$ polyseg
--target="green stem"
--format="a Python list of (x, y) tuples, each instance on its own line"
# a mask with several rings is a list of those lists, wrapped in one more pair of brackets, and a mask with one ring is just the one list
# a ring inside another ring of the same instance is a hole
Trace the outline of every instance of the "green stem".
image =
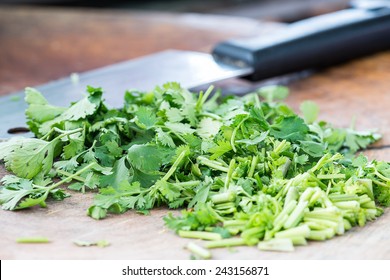
[(79, 170), (75, 173), (64, 179), (52, 185), (47, 188), (48, 190), (49, 191), (65, 183), (83, 173), (91, 168), (95, 165), (96, 165), (96, 162), (92, 162), (94, 163), (91, 163)]
[(16, 242), (19, 243), (48, 243), (50, 242), (48, 238), (44, 237), (22, 237), (24, 238), (20, 238), (16, 239)]
[[(59, 169), (55, 171), (58, 171), (56, 172), (62, 175), (66, 176), (70, 177), (69, 176), (73, 175), (73, 174), (63, 170)], [(75, 176), (74, 179), (79, 181), (81, 182), (85, 182), (85, 178), (79, 176)]]
[(242, 246), (246, 245), (244, 239), (240, 238), (229, 238), (225, 239), (212, 241), (207, 241), (209, 242), (205, 243), (205, 247), (209, 249), (213, 248), (230, 247), (238, 246)]
[(226, 174), (229, 170), (228, 167), (223, 166), (220, 162), (215, 161), (208, 159), (204, 157), (199, 156), (198, 159), (200, 164), (202, 164), (219, 171), (226, 172)]
[(218, 204), (228, 202), (234, 201), (236, 197), (235, 193), (230, 191), (227, 191), (227, 192), (216, 194), (212, 196), (211, 195), (211, 200), (214, 204)]
[(203, 95), (203, 92), (200, 93), (198, 101), (196, 105), (197, 112), (198, 110), (199, 112), (201, 108), (213, 90), (214, 88), (214, 86), (213, 85), (209, 86), (209, 87)]
[(248, 173), (248, 177), (251, 178), (253, 177), (256, 166), (258, 162), (258, 156), (254, 156), (252, 159), (250, 169)]
[(225, 179), (224, 186), (225, 190), (227, 190), (229, 186), (233, 173), (235, 169), (235, 164), (236, 162), (234, 158), (230, 161), (230, 162), (227, 174)]
[(344, 174), (321, 174), (317, 175), (317, 178), (320, 179), (345, 179), (346, 177), (346, 175)]
[(235, 152), (237, 152), (237, 150), (235, 146), (235, 137), (238, 130), (238, 128), (239, 130), (241, 126), (248, 118), (249, 117), (245, 117), (234, 129), (231, 136), (230, 143), (232, 147), (232, 150)]
[(187, 249), (196, 255), (199, 256), (204, 259), (210, 259), (211, 257), (211, 252), (206, 249), (194, 243), (191, 242), (186, 245), (186, 247)]
[(178, 233), (179, 236), (185, 238), (190, 238), (206, 240), (221, 240), (222, 238), (222, 236), (220, 234), (212, 232), (196, 231), (191, 231), (179, 230)]
[(184, 158), (186, 154), (186, 151), (182, 151), (171, 167), (165, 175), (161, 180), (163, 181), (167, 181), (172, 175), (176, 170), (181, 163)]

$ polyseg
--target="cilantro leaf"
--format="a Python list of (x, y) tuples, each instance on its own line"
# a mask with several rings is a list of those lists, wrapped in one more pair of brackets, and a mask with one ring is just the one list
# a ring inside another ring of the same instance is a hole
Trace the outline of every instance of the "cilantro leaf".
[(39, 172), (48, 173), (53, 165), (54, 151), (55, 147), (60, 140), (57, 138), (49, 142), (40, 139), (28, 138), (12, 138), (11, 140), (1, 143), (0, 144), (0, 159), (5, 160), (7, 167), (17, 175), (23, 178), (30, 179), (37, 175)]
[(270, 135), (278, 139), (283, 139), (287, 140), (292, 141), (304, 140), (309, 130), (308, 126), (304, 123), (303, 119), (302, 119), (297, 116), (292, 116), (288, 117), (280, 117), (276, 120), (274, 124), (271, 125), (270, 130)]

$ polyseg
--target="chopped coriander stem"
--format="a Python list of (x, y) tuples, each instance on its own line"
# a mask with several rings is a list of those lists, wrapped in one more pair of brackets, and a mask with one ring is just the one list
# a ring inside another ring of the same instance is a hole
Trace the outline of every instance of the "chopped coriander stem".
[(388, 178), (383, 175), (376, 169), (375, 170), (374, 174), (384, 181), (386, 182), (390, 182), (390, 178)]
[(222, 166), (223, 165), (219, 162), (212, 160), (206, 159), (208, 158), (203, 157), (199, 156), (201, 157), (198, 157), (199, 163), (207, 166), (216, 170), (217, 170), (228, 173), (227, 172), (229, 171), (228, 167)]
[(235, 193), (231, 191), (227, 191), (227, 192), (216, 194), (212, 196), (211, 197), (211, 201), (215, 204), (223, 203), (228, 202), (234, 201), (236, 197), (236, 195)]
[(275, 238), (290, 238), (296, 236), (300, 236), (305, 238), (309, 236), (310, 232), (310, 228), (306, 225), (305, 224), (300, 226), (275, 233)]
[(268, 251), (273, 251), (290, 252), (294, 251), (294, 247), (291, 239), (287, 238), (276, 238), (278, 239), (273, 239), (266, 241), (262, 241), (258, 243), (258, 249)]
[(241, 126), (248, 118), (249, 117), (245, 117), (244, 119), (240, 121), (240, 122), (233, 130), (231, 137), (230, 142), (232, 149), (236, 154), (237, 150), (235, 146), (235, 137), (238, 130), (238, 128), (239, 130)]
[[(73, 175), (73, 174), (63, 170), (59, 169), (55, 170), (58, 171), (56, 172), (62, 175), (69, 176)], [(76, 176), (72, 178), (76, 180), (77, 180), (81, 182), (85, 182), (85, 178), (79, 176)]]
[(209, 249), (216, 248), (231, 247), (238, 246), (242, 246), (246, 245), (244, 239), (240, 238), (229, 238), (225, 239), (212, 241), (209, 241), (205, 243), (205, 247)]
[(23, 237), (21, 238), (17, 238), (16, 241), (18, 243), (29, 243), (33, 244), (40, 243), (48, 243), (51, 241), (48, 238), (44, 237)]
[(214, 208), (217, 210), (225, 210), (233, 208), (235, 209), (235, 203), (233, 202), (222, 202), (224, 203), (219, 203), (214, 205)]
[(278, 154), (284, 149), (287, 142), (288, 141), (284, 140), (282, 141), (274, 148), (273, 152), (277, 154)]
[(209, 117), (216, 120), (222, 120), (222, 119), (219, 115), (208, 112), (204, 112), (200, 114), (203, 116)]
[(335, 234), (335, 232), (333, 229), (327, 228), (329, 229), (317, 230), (311, 230), (308, 239), (312, 240), (321, 241), (332, 238)]
[(218, 233), (211, 232), (197, 231), (191, 231), (179, 230), (178, 233), (179, 236), (185, 238), (190, 238), (206, 240), (221, 240), (222, 238), (222, 236)]
[(297, 201), (299, 197), (299, 193), (297, 188), (295, 187), (289, 187), (285, 198), (284, 204), (284, 208), (292, 201)]
[(200, 181), (189, 181), (185, 182), (178, 182), (176, 183), (175, 181), (175, 185), (182, 187), (189, 187), (196, 186), (200, 184)]
[(293, 200), (286, 205), (285, 206), (284, 208), (276, 217), (273, 223), (274, 225), (274, 230), (277, 231), (281, 229), (288, 218), (290, 213), (294, 210), (297, 204), (297, 201)]
[(334, 207), (332, 208), (318, 209), (312, 210), (314, 211), (307, 212), (304, 214), (304, 218), (308, 218), (321, 219), (329, 220), (333, 221), (338, 222), (341, 216), (342, 216), (340, 211), (338, 208)]
[(210, 259), (211, 257), (211, 252), (206, 249), (194, 243), (190, 242), (186, 245), (186, 248), (194, 254), (204, 259)]
[(64, 131), (60, 130), (59, 132), (63, 133), (59, 135), (52, 140), (57, 140), (67, 136), (73, 134), (80, 132), (84, 129), (83, 128), (79, 128), (77, 129), (76, 129), (68, 131)]
[(365, 202), (363, 203), (360, 201), (359, 200), (360, 205), (362, 208), (366, 208), (367, 210), (372, 209), (376, 209), (376, 206), (374, 201), (370, 200), (369, 202)]
[(64, 179), (48, 187), (49, 190), (53, 189), (65, 183), (81, 174), (90, 169), (97, 164), (95, 163), (97, 162), (92, 162), (94, 163), (91, 163), (79, 170), (75, 173), (71, 175), (67, 178)]
[(290, 238), (294, 246), (305, 245), (307, 245), (307, 242), (305, 237), (299, 236), (294, 236), (290, 237)]
[(350, 220), (344, 219), (343, 218), (343, 223), (345, 230), (348, 230), (352, 228), (352, 226), (350, 222), (348, 221)]
[(182, 151), (175, 161), (171, 167), (165, 175), (161, 180), (163, 181), (167, 181), (172, 175), (176, 170), (186, 155), (186, 151)]
[(235, 164), (236, 162), (234, 158), (230, 161), (229, 165), (227, 175), (225, 178), (224, 186), (225, 190), (227, 190), (230, 184), (231, 179), (234, 171), (235, 169)]
[(214, 88), (213, 84), (212, 86), (211, 84), (203, 95), (203, 91), (200, 92), (198, 100), (196, 106), (197, 111), (200, 111), (201, 108), (208, 98), (209, 96), (212, 92)]
[(291, 160), (288, 158), (287, 158), (285, 163), (279, 167), (279, 170), (282, 172), (283, 178), (285, 177), (291, 164)]
[(258, 156), (254, 156), (252, 159), (250, 169), (247, 176), (250, 178), (252, 178), (254, 174), (254, 172), (256, 168), (256, 166), (258, 162)]
[(390, 186), (387, 184), (374, 179), (372, 180), (373, 182), (374, 183), (380, 186), (389, 188)]
[(359, 199), (359, 196), (358, 196), (354, 194), (353, 195), (347, 194), (331, 194), (327, 197), (333, 202), (348, 201), (355, 201)]
[(334, 202), (334, 205), (339, 208), (345, 210), (359, 210), (360, 208), (360, 203), (356, 201), (341, 201), (339, 202)]
[(341, 218), (340, 216), (339, 221), (334, 221), (321, 219), (309, 218), (304, 218), (305, 224), (306, 222), (310, 223), (314, 223), (318, 226), (324, 227), (327, 228), (337, 228), (339, 222)]
[(286, 222), (284, 224), (284, 228), (288, 229), (296, 226), (301, 220), (304, 214), (304, 212), (307, 208), (308, 202), (306, 201), (300, 201), (288, 218)]
[(325, 184), (313, 174), (310, 174), (310, 178), (314, 180), (318, 185), (319, 186), (323, 189), (327, 189), (328, 187), (329, 186)]
[(317, 187), (315, 190), (314, 194), (311, 197), (309, 201), (309, 205), (313, 205), (314, 204), (318, 201), (321, 200), (319, 199), (325, 196), (325, 194), (321, 189)]
[(308, 202), (313, 194), (314, 194), (315, 190), (314, 188), (310, 188), (310, 187), (306, 189), (305, 190), (301, 195), (299, 199), (299, 202), (307, 201)]
[(346, 175), (344, 174), (321, 174), (317, 175), (317, 178), (320, 179), (345, 179), (346, 177)]

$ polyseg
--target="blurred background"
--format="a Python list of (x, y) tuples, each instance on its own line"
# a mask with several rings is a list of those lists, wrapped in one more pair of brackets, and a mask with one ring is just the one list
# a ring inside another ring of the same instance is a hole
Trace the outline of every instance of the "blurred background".
[(0, 4), (13, 5), (57, 6), (68, 7), (78, 7), (108, 9), (124, 9), (154, 11), (181, 12), (216, 14), (236, 16), (240, 16), (257, 19), (284, 22), (291, 22), (320, 14), (342, 9), (348, 6), (348, 0), (199, 0), (195, 1), (189, 0), (146, 0), (142, 1), (136, 0), (107, 0), (85, 1), (63, 0), (0, 0)]

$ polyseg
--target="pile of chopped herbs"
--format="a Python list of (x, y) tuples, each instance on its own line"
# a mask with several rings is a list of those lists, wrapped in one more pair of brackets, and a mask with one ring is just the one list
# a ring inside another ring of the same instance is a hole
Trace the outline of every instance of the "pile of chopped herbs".
[[(354, 156), (356, 152), (379, 139), (379, 134), (336, 128), (323, 121), (317, 122), (318, 106), (309, 100), (301, 105), (303, 119), (282, 101), (289, 92), (284, 86), (269, 86), (244, 96), (222, 96), (211, 87), (205, 92), (194, 94), (174, 83), (168, 83), (149, 92), (131, 91), (125, 92), (123, 109), (110, 109), (104, 102), (102, 89), (89, 87), (87, 96), (67, 108), (51, 105), (37, 90), (26, 88), (26, 101), (29, 105), (26, 114), (28, 125), (37, 138), (14, 138), (0, 144), (0, 158), (14, 175), (6, 175), (1, 179), (0, 200), (3, 209), (16, 210), (39, 205), (45, 208), (47, 199), (62, 200), (68, 196), (63, 186), (66, 182), (68, 189), (81, 192), (92, 191), (97, 193), (88, 213), (93, 219), (101, 219), (110, 214), (119, 214), (131, 209), (144, 213), (157, 206), (186, 209), (178, 216), (169, 215), (164, 218), (166, 225), (183, 237), (209, 240), (203, 244), (207, 248), (247, 245), (257, 245), (259, 249), (289, 251), (296, 245), (305, 245), (308, 240), (324, 240), (343, 233), (356, 225), (363, 226), (383, 213), (381, 206), (390, 206), (390, 163), (369, 160), (364, 155)], [(189, 243), (188, 248), (195, 253), (206, 258), (210, 256), (209, 252), (195, 243)]]

